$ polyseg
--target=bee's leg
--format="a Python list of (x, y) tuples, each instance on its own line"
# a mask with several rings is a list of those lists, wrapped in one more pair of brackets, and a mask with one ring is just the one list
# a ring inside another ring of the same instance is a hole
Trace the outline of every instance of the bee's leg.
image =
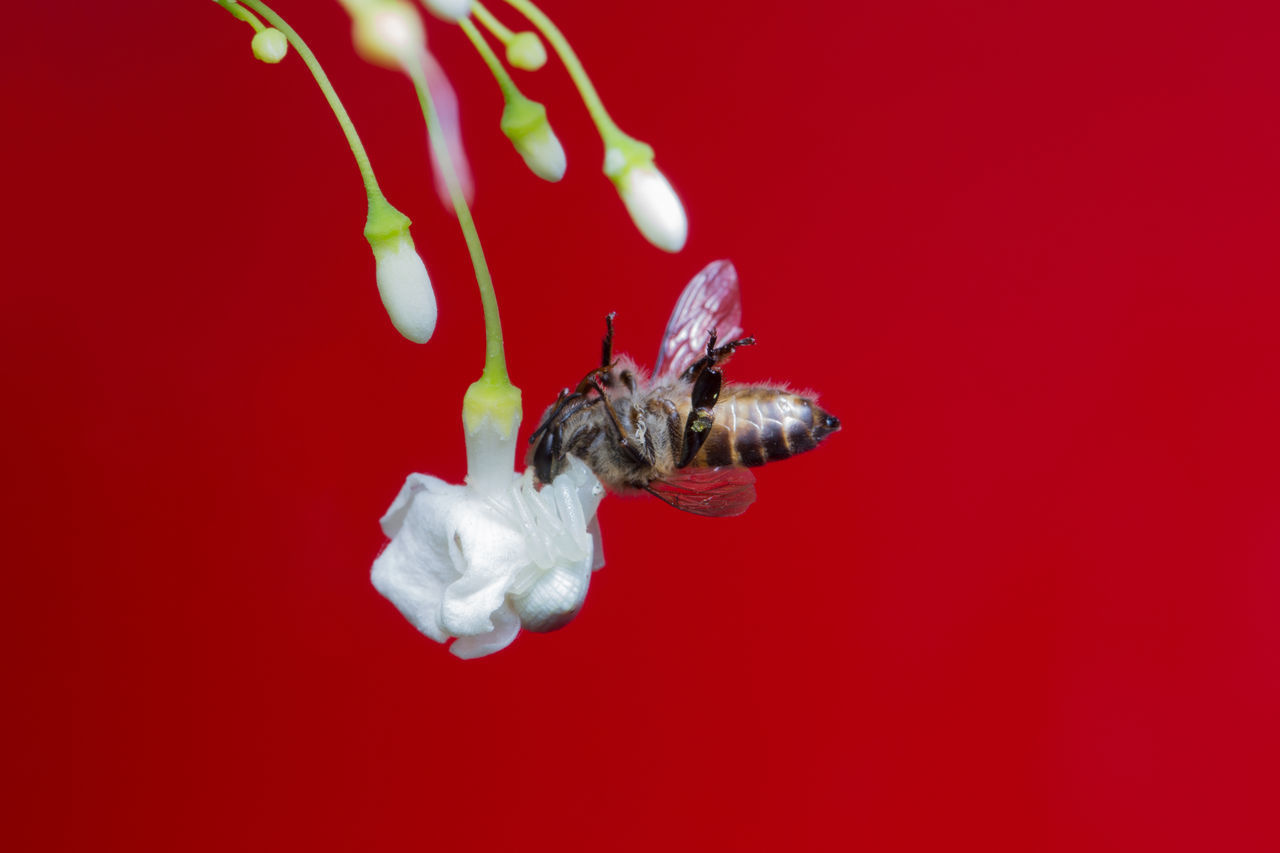
[(606, 315), (606, 322), (607, 332), (602, 342), (602, 353), (601, 368), (608, 368), (612, 363), (612, 346), (614, 333), (613, 322), (616, 312), (612, 312)]
[(726, 363), (737, 348), (756, 344), (754, 337), (750, 336), (734, 340), (717, 347), (717, 333), (715, 329), (708, 331), (708, 338), (705, 355), (688, 367), (682, 375), (682, 379), (686, 381), (693, 381), (707, 368)]
[(597, 380), (589, 376), (600, 397), (606, 411), (617, 432), (617, 440), (632, 461), (639, 465), (653, 465), (654, 457), (649, 438), (645, 437), (643, 446), (637, 446), (637, 440), (628, 434), (611, 402)]
[(546, 415), (530, 437), (529, 444), (533, 444), (544, 431), (558, 418), (568, 399), (572, 396), (567, 386), (561, 390), (555, 403), (548, 411)]
[(697, 375), (691, 394), (691, 408), (685, 424), (683, 436), (683, 449), (677, 466), (683, 468), (691, 462), (707, 438), (714, 422), (714, 408), (717, 402), (722, 383), (722, 373), (715, 367), (707, 366)]
[(553, 412), (554, 418), (549, 416), (529, 440), (532, 445), (541, 434), (542, 438), (533, 452), (533, 461), (536, 475), (540, 482), (550, 483), (555, 475), (555, 464), (564, 456), (563, 437), (563, 424), (571, 416), (580, 410), (600, 402), (602, 398), (594, 397), (589, 398), (585, 395), (564, 393)]

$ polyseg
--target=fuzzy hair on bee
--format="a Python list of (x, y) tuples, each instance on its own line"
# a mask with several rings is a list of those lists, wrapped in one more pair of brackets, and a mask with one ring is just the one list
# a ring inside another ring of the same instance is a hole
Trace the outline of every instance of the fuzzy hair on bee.
[(652, 376), (626, 356), (613, 356), (613, 314), (607, 315), (600, 367), (588, 372), (572, 391), (566, 387), (547, 411), (531, 439), (530, 462), (539, 481), (550, 484), (567, 466), (569, 457), (580, 458), (610, 490), (621, 492), (644, 491), (679, 509), (699, 515), (728, 516), (741, 514), (756, 499), (755, 478), (749, 469), (811, 450), (840, 428), (840, 420), (818, 406), (812, 395), (799, 394), (777, 385), (723, 383), (722, 369), (737, 349), (755, 344), (754, 337), (740, 337), (741, 304), (736, 270), (729, 261), (714, 261), (693, 278), (682, 293), (666, 328)]

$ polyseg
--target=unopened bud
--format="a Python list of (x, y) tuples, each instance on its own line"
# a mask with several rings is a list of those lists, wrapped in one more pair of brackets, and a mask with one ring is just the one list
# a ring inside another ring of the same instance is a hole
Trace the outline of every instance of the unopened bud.
[(251, 47), (255, 58), (265, 63), (272, 64), (278, 63), (286, 56), (288, 49), (288, 41), (282, 32), (273, 28), (265, 28), (255, 34), (251, 42)]
[(441, 19), (455, 23), (469, 16), (471, 4), (471, 0), (422, 0), (423, 4), (433, 14)]
[(511, 66), (524, 70), (533, 71), (542, 67), (547, 62), (547, 55), (546, 50), (540, 38), (533, 31), (524, 31), (513, 34), (506, 46), (506, 59)]
[(416, 8), (405, 0), (341, 0), (352, 19), (354, 44), (360, 56), (371, 63), (396, 70), (405, 70), (409, 64), (417, 61), (425, 46), (425, 32), (421, 17)]
[(406, 228), (390, 236), (369, 239), (376, 260), (376, 280), (383, 304), (395, 328), (407, 339), (416, 343), (424, 343), (429, 340), (435, 328), (437, 317), (437, 305), (428, 273)]
[(557, 182), (564, 176), (567, 164), (565, 152), (547, 119), (544, 105), (521, 97), (508, 100), (501, 121), (501, 130), (509, 138), (528, 166), (536, 175), (550, 182)]
[(673, 253), (681, 250), (686, 243), (688, 226), (685, 210), (667, 178), (654, 166), (651, 159), (629, 164), (621, 163), (622, 155), (615, 148), (606, 153), (606, 174), (611, 177), (631, 217), (643, 236), (658, 248)]

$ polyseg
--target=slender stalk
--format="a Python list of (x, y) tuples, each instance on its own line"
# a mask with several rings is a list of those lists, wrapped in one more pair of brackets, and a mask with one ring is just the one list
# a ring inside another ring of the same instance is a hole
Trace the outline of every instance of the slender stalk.
[(219, 4), (225, 9), (234, 17), (248, 24), (254, 29), (255, 33), (263, 31), (265, 27), (257, 17), (233, 0), (218, 0)]
[(477, 231), (445, 142), (437, 113), (431, 99), (422, 63), (414, 62), (406, 65), (418, 97), (428, 129), (429, 143), (440, 166), (445, 183), (471, 257), (480, 293), (485, 323), (486, 341), (485, 363), (482, 379), (493, 383), (509, 385), (498, 305), (490, 274)]
[(472, 21), (468, 18), (460, 21), (461, 28), (470, 40), (489, 69), (503, 94), (504, 100), (510, 101), (514, 97), (522, 97), (518, 88), (496, 54)]
[(491, 12), (477, 0), (473, 0), (471, 9), (474, 15), (501, 43), (506, 44), (513, 38), (513, 32), (493, 16)]
[(507, 3), (523, 15), (541, 32), (560, 58), (578, 91), (607, 148), (614, 145), (625, 144), (631, 138), (621, 131), (609, 115), (577, 56), (563, 35), (550, 19), (530, 0), (506, 0)]
[(368, 196), (370, 226), (376, 226), (379, 220), (393, 217), (396, 221), (405, 219), (387, 201), (376, 181), (368, 156), (351, 119), (328, 78), (310, 49), (298, 34), (276, 13), (259, 0), (240, 0), (276, 28), (281, 31), (309, 69), (343, 131), (356, 162)]

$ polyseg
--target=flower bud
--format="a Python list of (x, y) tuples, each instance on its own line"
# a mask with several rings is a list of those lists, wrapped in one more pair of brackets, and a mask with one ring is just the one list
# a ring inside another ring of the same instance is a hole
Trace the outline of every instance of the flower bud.
[(272, 64), (278, 63), (286, 56), (288, 48), (288, 41), (282, 32), (274, 28), (265, 28), (254, 35), (251, 46), (255, 58), (265, 63)]
[(406, 65), (417, 60), (425, 45), (425, 31), (418, 10), (405, 0), (341, 0), (352, 19), (354, 44), (360, 56), (371, 63), (395, 70), (404, 70)]
[(612, 179), (632, 219), (644, 237), (657, 247), (668, 252), (678, 252), (684, 247), (687, 237), (688, 224), (684, 208), (668, 180), (653, 164), (651, 159), (631, 164), (621, 164), (617, 162), (621, 155), (615, 148), (606, 153), (605, 171)]
[(376, 280), (383, 304), (395, 328), (407, 339), (416, 343), (426, 343), (433, 333), (437, 318), (437, 305), (428, 273), (406, 228), (388, 236), (369, 239), (376, 261)]
[(471, 0), (421, 0), (430, 12), (441, 19), (455, 23), (469, 16), (471, 4)]
[(549, 124), (544, 105), (526, 98), (511, 98), (505, 106), (501, 122), (501, 130), (509, 138), (528, 166), (535, 174), (547, 181), (554, 182), (560, 181), (566, 171), (567, 161), (563, 147)]
[(532, 31), (515, 32), (506, 45), (506, 60), (513, 67), (529, 71), (535, 71), (542, 67), (547, 61), (547, 55), (546, 50), (540, 38)]

